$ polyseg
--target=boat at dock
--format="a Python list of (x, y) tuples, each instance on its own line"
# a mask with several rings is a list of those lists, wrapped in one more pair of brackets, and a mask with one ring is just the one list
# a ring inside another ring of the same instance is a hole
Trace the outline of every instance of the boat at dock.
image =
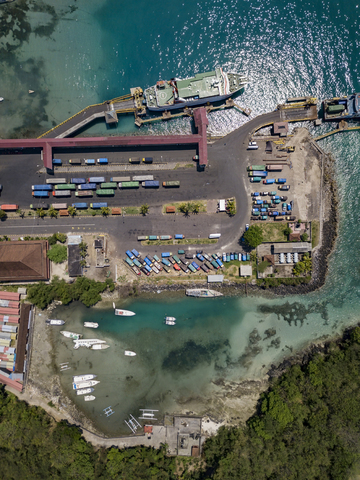
[(346, 96), (339, 97), (335, 97), (323, 100), (324, 114), (324, 121), (339, 121), (347, 119), (360, 119), (360, 93), (356, 93)]
[(76, 390), (76, 394), (79, 395), (86, 395), (92, 393), (94, 390), (94, 388), (84, 388), (86, 389)]
[(208, 289), (187, 289), (186, 291), (186, 295), (189, 296), (204, 298), (215, 298), (213, 297), (223, 296), (223, 294), (214, 290)]
[(136, 356), (136, 353), (132, 351), (125, 350), (124, 354), (127, 356)]
[(166, 111), (203, 105), (209, 102), (217, 102), (225, 100), (229, 98), (234, 94), (241, 91), (248, 82), (247, 78), (241, 74), (223, 72), (223, 69), (218, 67), (213, 71), (202, 73), (198, 73), (194, 77), (182, 79), (174, 78), (168, 81), (160, 80), (153, 86), (145, 89), (144, 94), (146, 101), (146, 105), (149, 111)]
[(79, 375), (73, 376), (73, 382), (75, 383), (79, 383), (79, 382), (92, 380), (97, 377), (97, 375), (91, 374), (86, 374), (84, 375)]
[(95, 386), (96, 385), (100, 383), (100, 381), (94, 380), (90, 380), (88, 381), (76, 383), (73, 383), (73, 389), (75, 390), (82, 389)]
[(91, 328), (98, 328), (99, 324), (94, 322), (84, 322), (84, 327)]
[(65, 337), (70, 338), (76, 340), (80, 339), (82, 336), (82, 335), (77, 333), (66, 331), (60, 331), (60, 335), (61, 334)]
[(45, 321), (46, 325), (56, 326), (60, 326), (65, 324), (65, 322), (64, 320), (54, 319), (48, 319)]
[(105, 343), (100, 343), (102, 344), (93, 344), (91, 347), (92, 350), (104, 350), (110, 347), (111, 346)]
[(176, 323), (176, 318), (171, 316), (166, 316), (164, 320), (166, 325), (175, 325)]
[(87, 401), (92, 401), (96, 399), (96, 397), (92, 395), (86, 395), (85, 397), (84, 395), (84, 400)]

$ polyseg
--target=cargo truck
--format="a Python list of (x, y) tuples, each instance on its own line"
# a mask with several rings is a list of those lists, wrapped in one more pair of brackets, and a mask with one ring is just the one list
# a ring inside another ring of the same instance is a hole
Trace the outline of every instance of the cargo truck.
[(45, 210), (49, 208), (49, 204), (43, 203), (35, 203), (37, 204), (32, 204), (30, 205), (30, 209), (35, 209), (33, 210), (39, 209), (41, 208)]
[(138, 188), (139, 186), (139, 181), (132, 181), (130, 182), (120, 182), (119, 184), (119, 188)]
[(100, 187), (102, 188), (100, 189), (116, 189), (117, 187), (117, 183), (115, 182), (103, 182), (105, 183), (101, 183)]
[(49, 197), (49, 192), (47, 191), (39, 191), (37, 190), (32, 192), (32, 196), (36, 197), (47, 198)]
[(170, 252), (163, 252), (161, 255), (162, 258), (167, 258), (171, 256), (173, 254)]
[(88, 177), (88, 181), (91, 185), (91, 183), (101, 183), (105, 182), (105, 177), (90, 177), (89, 179)]
[(185, 235), (181, 234), (175, 234), (174, 237), (174, 239), (184, 239), (185, 237)]
[(19, 209), (19, 206), (16, 204), (4, 204), (0, 206), (0, 209), (6, 211), (15, 211)]
[(125, 258), (125, 262), (130, 266), (132, 267), (133, 265), (132, 259), (131, 261), (129, 258)]
[(108, 206), (107, 202), (99, 202), (95, 203), (90, 203), (90, 207), (93, 209), (98, 209), (103, 208)]
[(85, 202), (78, 202), (76, 203), (72, 203), (72, 207), (75, 207), (77, 209), (86, 209), (88, 208), (88, 204)]
[(60, 159), (53, 159), (52, 161), (53, 165), (60, 166), (62, 165), (62, 160)]
[(82, 162), (81, 159), (77, 158), (73, 159), (71, 159), (69, 160), (69, 164), (74, 165), (81, 165)]
[(108, 158), (98, 158), (97, 161), (97, 163), (103, 165), (108, 164)]
[(161, 262), (165, 265), (167, 266), (171, 266), (171, 264), (166, 258), (162, 258)]
[(100, 189), (96, 190), (96, 195), (101, 196), (113, 196), (114, 194), (114, 190), (112, 189)]
[(247, 174), (251, 177), (267, 177), (268, 173), (269, 172), (263, 171), (257, 171), (253, 170), (255, 171), (251, 171)]
[(85, 159), (85, 164), (90, 165), (95, 165), (95, 159)]
[(162, 183), (163, 187), (179, 187), (180, 185), (180, 181), (166, 181)]
[(62, 184), (67, 183), (67, 182), (66, 178), (50, 178), (46, 180), (47, 185), (48, 184)]
[(67, 203), (54, 203), (52, 204), (52, 208), (53, 208), (58, 210), (67, 209)]
[(284, 217), (282, 216), (274, 216), (274, 220), (276, 221), (280, 221), (284, 220)]
[(134, 164), (139, 164), (140, 162), (140, 157), (131, 157), (133, 158), (129, 158), (129, 163)]
[(151, 241), (159, 240), (159, 236), (153, 235), (149, 235), (148, 239)]
[(283, 167), (283, 165), (267, 165), (267, 170), (270, 171), (282, 171)]
[(276, 183), (281, 184), (287, 183), (286, 182), (286, 178), (277, 178), (276, 181)]
[(275, 183), (275, 179), (265, 179), (264, 181), (263, 179), (263, 184), (273, 184)]
[(133, 177), (133, 181), (143, 182), (144, 181), (149, 181), (154, 180), (154, 176), (152, 175), (134, 175)]
[(79, 191), (75, 192), (75, 196), (80, 197), (93, 197), (93, 192), (90, 190), (82, 190), (84, 191)]
[(69, 190), (56, 190), (52, 192), (52, 193), (54, 197), (62, 197), (71, 196), (71, 191)]
[(132, 261), (135, 257), (135, 256), (130, 250), (128, 250), (127, 249), (126, 254)]
[(159, 186), (159, 181), (150, 180), (148, 181), (143, 181), (142, 184), (143, 187), (156, 188), (160, 187)]
[(78, 190), (96, 190), (97, 188), (97, 187), (96, 183), (86, 183), (78, 186)]
[(127, 176), (123, 177), (111, 177), (110, 180), (112, 182), (127, 182), (131, 181), (131, 177), (130, 176)]
[(147, 236), (138, 236), (137, 240), (140, 241), (148, 240), (149, 237)]
[(80, 184), (84, 184), (86, 183), (86, 179), (84, 178), (71, 178), (71, 182), (69, 183), (78, 185)]
[(74, 190), (76, 189), (76, 185), (72, 183), (68, 183), (70, 184), (59, 184), (55, 185), (55, 190)]
[[(259, 183), (261, 181), (262, 177), (250, 177), (250, 182), (255, 183)], [(265, 184), (265, 179), (264, 182)]]
[(49, 191), (53, 189), (52, 185), (33, 185), (32, 188), (33, 191)]
[(160, 240), (171, 240), (172, 238), (172, 236), (170, 235), (161, 235), (160, 238)]
[(137, 257), (141, 257), (140, 256), (139, 252), (135, 249), (131, 249), (133, 250), (131, 251), (135, 256), (135, 257), (139, 258)]
[(200, 270), (200, 267), (194, 260), (191, 264), (197, 271)]
[(144, 157), (142, 160), (144, 163), (149, 164), (153, 163), (153, 157)]
[(248, 166), (247, 169), (249, 171), (255, 171), (253, 170), (260, 171), (264, 171), (266, 170), (266, 166), (264, 165), (251, 165), (253, 166)]
[(193, 265), (191, 264), (188, 265), (188, 266), (192, 273), (195, 273), (197, 271)]

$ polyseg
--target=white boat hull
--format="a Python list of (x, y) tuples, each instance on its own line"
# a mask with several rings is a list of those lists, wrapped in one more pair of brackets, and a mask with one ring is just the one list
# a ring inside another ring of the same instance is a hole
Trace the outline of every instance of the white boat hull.
[(94, 388), (85, 388), (87, 389), (76, 390), (76, 394), (79, 395), (86, 395), (92, 393), (94, 390)]
[(99, 324), (94, 322), (84, 322), (84, 327), (91, 328), (98, 328)]
[(46, 322), (47, 325), (56, 326), (60, 326), (65, 324), (65, 321), (63, 320), (54, 319), (50, 319), (46, 320)]
[(84, 381), (88, 381), (93, 379), (97, 377), (97, 375), (91, 374), (84, 374), (86, 375), (81, 375), (73, 376), (73, 382), (76, 383), (82, 382)]
[(73, 383), (73, 389), (76, 390), (92, 387), (100, 383), (100, 381), (94, 380), (90, 380), (88, 381), (76, 383)]
[(115, 310), (115, 315), (122, 316), (133, 316), (136, 314), (133, 312), (128, 310), (116, 309)]
[(85, 397), (84, 395), (84, 400), (87, 401), (92, 401), (96, 399), (96, 397), (92, 395), (86, 395)]
[(93, 344), (91, 347), (92, 350), (104, 350), (110, 347), (111, 346), (105, 343), (101, 343), (103, 344)]
[(127, 350), (123, 353), (127, 356), (136, 356), (136, 353), (131, 351), (127, 351)]
[(83, 335), (72, 332), (66, 331), (62, 331), (60, 332), (64, 337), (73, 339), (74, 340), (79, 340), (82, 336)]

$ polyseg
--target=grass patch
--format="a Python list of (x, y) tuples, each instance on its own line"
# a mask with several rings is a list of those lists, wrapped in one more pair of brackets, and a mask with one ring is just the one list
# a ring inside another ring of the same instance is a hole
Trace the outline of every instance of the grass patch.
[(177, 163), (174, 168), (174, 170), (176, 170), (182, 168), (194, 168), (195, 166), (196, 165), (192, 163), (186, 164)]
[(262, 230), (264, 242), (287, 242), (288, 240), (287, 236), (284, 232), (287, 227), (287, 222), (281, 223), (272, 222), (270, 223), (263, 223), (257, 224)]
[(316, 247), (317, 246), (319, 242), (320, 230), (320, 222), (317, 220), (311, 222), (311, 226), (312, 244), (312, 248)]
[(125, 215), (140, 215), (140, 207), (123, 207), (123, 209), (122, 210)]
[(260, 273), (264, 273), (264, 272), (268, 267), (270, 264), (270, 262), (266, 261), (262, 261), (258, 266), (258, 270)]
[[(207, 201), (205, 200), (200, 201), (196, 200), (197, 201), (191, 201), (187, 202), (181, 201), (183, 202), (178, 202), (168, 203), (163, 205), (162, 213), (165, 214), (166, 212), (166, 207), (170, 206), (174, 206), (176, 208), (176, 212), (179, 213), (183, 213), (179, 211), (179, 206), (184, 203), (197, 203), (201, 206), (200, 207), (199, 213), (207, 213)], [(197, 215), (195, 214), (189, 213), (189, 215)]]

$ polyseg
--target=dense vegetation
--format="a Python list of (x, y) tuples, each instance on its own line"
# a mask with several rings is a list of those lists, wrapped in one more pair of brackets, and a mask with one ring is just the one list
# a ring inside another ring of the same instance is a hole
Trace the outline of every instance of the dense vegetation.
[(203, 465), (165, 456), (166, 446), (157, 451), (151, 448), (139, 447), (119, 450), (115, 448), (95, 450), (81, 438), (79, 430), (62, 422), (57, 424), (41, 409), (29, 406), (0, 390), (0, 446), (1, 478), (12, 479), (56, 479), (167, 480), (177, 479), (188, 480), (239, 480), (346, 479), (353, 478), (360, 473), (360, 328), (356, 327), (339, 344), (331, 343), (314, 355), (306, 365), (293, 365), (280, 377), (274, 380), (268, 391), (261, 396), (258, 411), (244, 427), (221, 428), (216, 436), (209, 439), (204, 446)]
[(251, 225), (248, 229), (243, 235), (246, 245), (253, 249), (257, 247), (259, 245), (264, 241), (263, 236), (262, 229), (257, 225)]
[(74, 283), (69, 284), (63, 279), (59, 279), (56, 275), (49, 284), (42, 283), (38, 283), (29, 287), (27, 299), (32, 303), (40, 308), (45, 308), (54, 300), (59, 300), (65, 305), (69, 304), (72, 301), (80, 301), (88, 307), (94, 305), (101, 300), (100, 293), (104, 292), (108, 286), (110, 291), (113, 291), (115, 287), (112, 279), (108, 279), (104, 282), (99, 282), (83, 277), (77, 277)]
[(51, 247), (46, 253), (48, 258), (53, 262), (57, 264), (63, 263), (67, 258), (67, 247), (64, 245), (56, 244)]

